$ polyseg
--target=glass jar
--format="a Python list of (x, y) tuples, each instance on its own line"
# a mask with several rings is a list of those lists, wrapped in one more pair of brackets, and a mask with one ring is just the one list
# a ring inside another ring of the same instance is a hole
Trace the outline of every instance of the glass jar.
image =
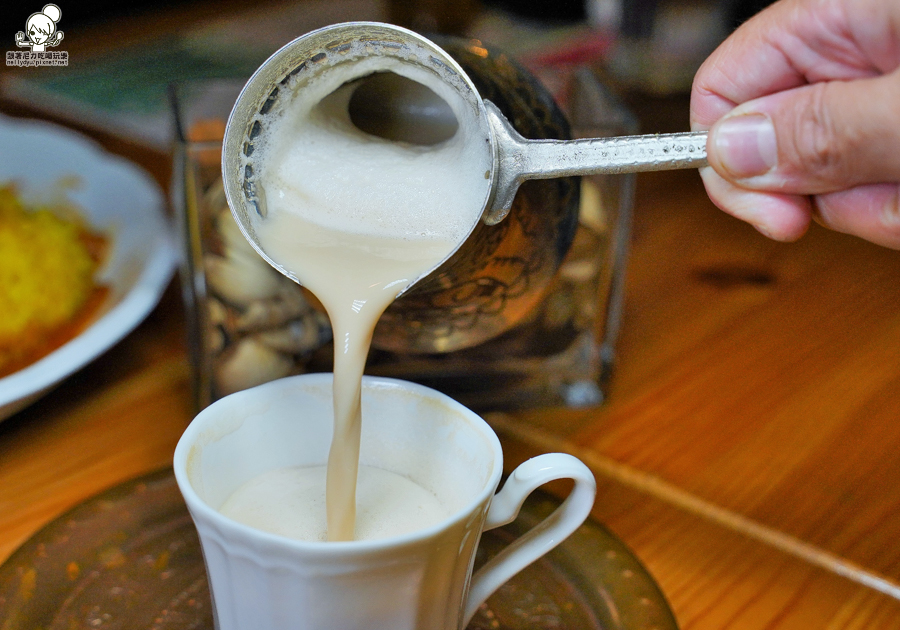
[[(496, 226), (480, 225), (455, 256), (397, 300), (383, 316), (375, 335), (366, 371), (427, 384), (480, 411), (553, 406), (589, 406), (601, 404), (610, 373), (621, 313), (624, 270), (630, 234), (634, 175), (610, 175), (525, 182), (509, 217)], [(331, 370), (332, 344), (329, 324), (315, 297), (267, 265), (244, 240), (227, 207), (221, 181), (221, 143), (224, 126), (242, 84), (228, 81), (214, 81), (174, 87), (172, 105), (176, 131), (172, 196), (178, 216), (184, 251), (182, 278), (188, 320), (196, 402), (198, 409), (229, 393), (290, 374)], [(526, 138), (615, 136), (635, 132), (633, 118), (587, 68), (574, 72), (560, 97), (565, 116), (541, 84), (507, 57), (462, 40), (438, 41), (464, 67), (484, 98), (492, 100)]]

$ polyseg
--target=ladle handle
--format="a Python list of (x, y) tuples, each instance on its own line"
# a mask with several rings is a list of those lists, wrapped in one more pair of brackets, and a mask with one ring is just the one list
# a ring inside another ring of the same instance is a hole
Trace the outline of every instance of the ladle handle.
[(706, 152), (707, 132), (643, 135), (571, 140), (530, 140), (523, 138), (493, 104), (486, 100), (489, 119), (497, 140), (498, 160), (493, 201), (484, 221), (490, 224), (498, 222), (507, 214), (520, 184), (529, 179), (543, 179), (578, 175), (615, 174), (693, 168), (698, 168), (707, 165)]

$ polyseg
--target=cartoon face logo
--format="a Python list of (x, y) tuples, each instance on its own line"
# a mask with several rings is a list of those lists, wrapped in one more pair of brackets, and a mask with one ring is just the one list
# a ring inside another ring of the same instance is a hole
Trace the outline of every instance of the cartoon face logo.
[(44, 52), (47, 46), (56, 46), (63, 40), (63, 31), (57, 31), (56, 25), (61, 17), (61, 11), (59, 7), (53, 4), (46, 4), (41, 12), (32, 14), (28, 19), (26, 23), (27, 34), (21, 31), (16, 34), (16, 45), (22, 47), (30, 47), (33, 52)]

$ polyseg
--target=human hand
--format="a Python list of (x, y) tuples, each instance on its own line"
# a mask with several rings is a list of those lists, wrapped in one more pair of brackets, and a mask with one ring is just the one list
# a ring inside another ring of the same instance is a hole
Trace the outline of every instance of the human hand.
[(777, 240), (797, 240), (806, 230), (811, 218), (835, 230), (850, 233), (882, 245), (900, 249), (900, 3), (895, 0), (780, 0), (742, 25), (706, 61), (695, 76), (691, 99), (691, 125), (694, 130), (710, 129), (707, 147), (710, 166), (700, 171), (710, 199), (723, 210), (754, 225), (761, 232)]

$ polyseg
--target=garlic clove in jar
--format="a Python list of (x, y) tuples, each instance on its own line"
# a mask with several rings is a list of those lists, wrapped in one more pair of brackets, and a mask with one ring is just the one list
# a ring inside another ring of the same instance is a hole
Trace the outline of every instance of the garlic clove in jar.
[(260, 342), (273, 349), (282, 352), (292, 354), (303, 354), (312, 352), (331, 339), (330, 329), (319, 314), (311, 312), (301, 318), (294, 320), (279, 328), (263, 331), (256, 335)]
[(285, 278), (281, 288), (277, 295), (270, 299), (254, 301), (247, 306), (240, 315), (236, 317), (234, 324), (235, 329), (239, 331), (251, 331), (279, 327), (297, 318), (305, 316), (313, 312), (311, 305), (305, 298), (300, 288)]
[(268, 299), (278, 294), (281, 277), (263, 261), (261, 265), (230, 257), (224, 257), (208, 254), (203, 258), (207, 281), (212, 291), (224, 300), (236, 306), (245, 307), (256, 301)]
[(293, 365), (292, 358), (269, 347), (253, 336), (242, 339), (218, 358), (214, 373), (215, 383), (220, 395), (224, 395), (245, 389), (286, 376), (291, 372)]

